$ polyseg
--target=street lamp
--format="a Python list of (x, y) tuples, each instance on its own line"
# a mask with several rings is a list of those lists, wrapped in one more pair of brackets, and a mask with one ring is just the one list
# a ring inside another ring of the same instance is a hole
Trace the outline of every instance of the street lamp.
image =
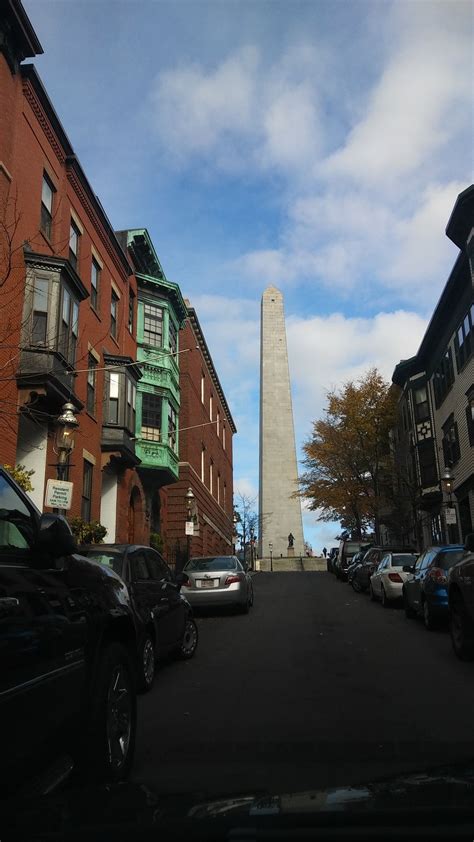
[(55, 450), (58, 456), (57, 471), (57, 476), (58, 480), (63, 480), (66, 475), (67, 464), (70, 454), (74, 448), (74, 440), (75, 432), (79, 425), (79, 423), (74, 413), (75, 408), (72, 403), (68, 402), (63, 406), (61, 415), (57, 419), (57, 424), (55, 440)]
[(273, 572), (273, 543), (271, 542), (269, 542), (270, 560), (270, 571)]
[(190, 488), (189, 486), (186, 494), (187, 512), (187, 523), (186, 527), (187, 545), (187, 561), (189, 561), (191, 556), (191, 527), (194, 531), (193, 512), (193, 506), (195, 499), (191, 486)]
[(253, 569), (253, 565), (254, 541), (254, 528), (250, 526), (250, 565), (251, 569)]

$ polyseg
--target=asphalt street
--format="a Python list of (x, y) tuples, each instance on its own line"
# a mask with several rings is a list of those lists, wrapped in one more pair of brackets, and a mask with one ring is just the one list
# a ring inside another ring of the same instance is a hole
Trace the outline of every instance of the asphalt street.
[(448, 631), (427, 632), (421, 622), (407, 620), (401, 608), (384, 609), (326, 572), (260, 574), (254, 576), (255, 605), (248, 616), (220, 612), (197, 616), (200, 636), (199, 649), (193, 661), (165, 663), (158, 672), (152, 692), (140, 698), (137, 749), (132, 780), (144, 782), (157, 792), (216, 795), (252, 791), (291, 792), (341, 784), (358, 783), (378, 777), (474, 758), (474, 664), (460, 662), (453, 655)]

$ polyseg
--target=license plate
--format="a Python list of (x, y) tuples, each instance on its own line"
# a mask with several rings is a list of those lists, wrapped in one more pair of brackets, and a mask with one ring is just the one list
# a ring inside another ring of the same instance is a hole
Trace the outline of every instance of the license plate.
[(213, 588), (215, 585), (215, 580), (201, 580), (201, 588)]

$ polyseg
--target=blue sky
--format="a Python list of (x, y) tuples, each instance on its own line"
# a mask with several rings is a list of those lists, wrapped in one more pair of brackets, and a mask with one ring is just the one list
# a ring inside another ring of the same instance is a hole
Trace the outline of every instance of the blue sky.
[[(238, 428), (234, 443), (234, 487), (254, 497), (258, 487), (258, 390), (260, 297), (267, 284), (275, 283), (284, 293), (298, 451), (323, 409), (326, 391), (376, 365), (388, 379), (397, 361), (414, 354), (457, 253), (443, 233), (457, 194), (472, 181), (472, 129), (473, 28), (470, 2), (387, 1), (237, 2), (143, 2), (139, 0), (23, 0), (46, 54), (35, 63), (83, 165), (115, 228), (148, 227), (166, 273), (195, 305)], [(317, 550), (334, 542), (335, 526), (316, 523), (314, 513), (304, 512), (305, 535)]]

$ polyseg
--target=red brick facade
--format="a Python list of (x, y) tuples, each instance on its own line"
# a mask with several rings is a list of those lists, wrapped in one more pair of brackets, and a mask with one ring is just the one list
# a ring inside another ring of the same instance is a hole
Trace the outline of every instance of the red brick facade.
[(198, 528), (196, 535), (191, 538), (190, 549), (192, 555), (219, 553), (231, 554), (233, 550), (233, 484), (232, 437), (236, 429), (195, 311), (188, 307), (189, 317), (180, 333), (180, 380), (181, 397), (179, 442), (180, 462), (180, 477), (179, 482), (162, 490), (161, 524), (165, 543), (165, 550), (170, 558), (186, 552), (185, 522), (187, 518), (186, 492), (191, 487), (197, 506)]

